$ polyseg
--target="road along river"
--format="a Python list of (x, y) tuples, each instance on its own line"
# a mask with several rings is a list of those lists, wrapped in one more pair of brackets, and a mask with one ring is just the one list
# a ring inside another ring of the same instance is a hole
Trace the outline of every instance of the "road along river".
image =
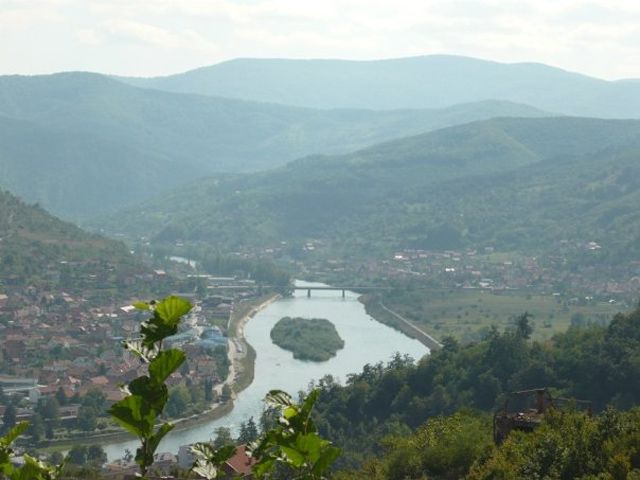
[[(160, 444), (158, 452), (169, 451), (177, 454), (178, 446), (211, 439), (215, 428), (222, 426), (230, 427), (235, 435), (240, 424), (253, 416), (257, 422), (262, 411), (264, 395), (271, 389), (285, 390), (295, 396), (299, 390), (306, 389), (310, 382), (330, 374), (344, 382), (348, 374), (360, 372), (364, 365), (388, 361), (396, 352), (409, 355), (417, 359), (428, 353), (428, 349), (419, 342), (374, 320), (366, 313), (363, 305), (357, 300), (358, 294), (349, 291), (343, 299), (341, 291), (311, 291), (311, 298), (307, 298), (307, 291), (296, 291), (293, 297), (280, 299), (259, 312), (247, 324), (244, 330), (245, 336), (256, 352), (255, 378), (250, 386), (238, 394), (233, 410), (226, 416), (202, 425), (170, 433)], [(294, 360), (292, 353), (273, 344), (270, 338), (271, 327), (283, 316), (313, 318), (326, 318), (334, 324), (345, 345), (331, 360), (319, 363)], [(136, 441), (126, 441), (103, 446), (110, 460), (121, 458), (126, 447), (134, 453), (138, 445)], [(306, 285), (322, 286), (322, 284), (296, 282), (299, 286)]]

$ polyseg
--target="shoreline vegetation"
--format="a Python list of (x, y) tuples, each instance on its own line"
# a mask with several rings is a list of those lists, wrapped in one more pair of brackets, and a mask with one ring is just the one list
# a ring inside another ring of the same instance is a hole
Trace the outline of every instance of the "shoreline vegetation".
[(414, 323), (395, 312), (382, 303), (382, 300), (376, 295), (365, 294), (359, 297), (358, 301), (364, 305), (365, 312), (375, 320), (404, 334), (408, 337), (417, 340), (430, 350), (437, 350), (442, 348), (442, 344), (435, 338), (430, 335)]
[(377, 295), (366, 294), (359, 297), (359, 301), (364, 305), (366, 313), (375, 320), (394, 329), (399, 331), (407, 336), (420, 342), (432, 351), (442, 348), (442, 344), (437, 339), (433, 337), (409, 320), (400, 315), (384, 305)]
[[(184, 418), (175, 419), (168, 422), (176, 426), (173, 431), (185, 430), (221, 418), (232, 411), (237, 394), (248, 387), (253, 380), (256, 355), (254, 349), (249, 345), (244, 336), (244, 328), (250, 319), (257, 313), (282, 297), (278, 294), (269, 294), (239, 305), (232, 312), (229, 319), (229, 336), (230, 340), (229, 359), (231, 364), (227, 378), (223, 383), (216, 385), (215, 389), (220, 394), (224, 385), (229, 385), (232, 390), (232, 397), (221, 403), (215, 402), (204, 412)], [(80, 438), (49, 442), (48, 446), (42, 450), (47, 451), (55, 451), (64, 450), (78, 444), (97, 443), (102, 445), (124, 441), (133, 440), (135, 436), (124, 430), (104, 434), (84, 435)], [(242, 353), (238, 352), (236, 341), (242, 346)]]
[(339, 335), (333, 323), (326, 319), (315, 318), (283, 317), (275, 325), (269, 334), (273, 343), (282, 348), (293, 353), (295, 359), (318, 362), (323, 362), (335, 357), (337, 351), (343, 348), (345, 344)]

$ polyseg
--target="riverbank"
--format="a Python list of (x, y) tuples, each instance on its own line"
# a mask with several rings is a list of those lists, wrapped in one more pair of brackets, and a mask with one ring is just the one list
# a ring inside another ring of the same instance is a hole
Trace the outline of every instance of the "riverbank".
[(368, 294), (360, 297), (359, 300), (365, 307), (366, 313), (378, 321), (395, 329), (400, 331), (411, 338), (416, 339), (431, 350), (437, 350), (441, 348), (442, 344), (407, 319), (385, 306), (377, 295)]
[(231, 364), (228, 378), (226, 382), (232, 389), (234, 397), (252, 383), (254, 378), (256, 354), (255, 350), (247, 341), (244, 335), (244, 330), (247, 323), (259, 312), (281, 298), (281, 294), (269, 294), (252, 301), (238, 305), (231, 313), (228, 326), (229, 337), (233, 339), (230, 344), (229, 355), (229, 359)]
[[(221, 403), (213, 403), (206, 411), (184, 418), (174, 419), (169, 421), (174, 427), (173, 431), (180, 431), (199, 426), (223, 417), (232, 411), (234, 406), (234, 401), (238, 393), (249, 386), (253, 382), (256, 356), (254, 348), (249, 345), (244, 336), (244, 328), (254, 315), (282, 297), (278, 294), (268, 294), (253, 300), (242, 303), (235, 307), (230, 315), (229, 322), (229, 357), (230, 363), (229, 372), (225, 381), (214, 388), (220, 395), (224, 385), (228, 385), (233, 393), (230, 399)], [(79, 444), (86, 444), (95, 443), (100, 445), (129, 441), (137, 438), (126, 431), (122, 431), (100, 434), (84, 435), (80, 438), (52, 441), (43, 449), (47, 451), (65, 450)], [(240, 345), (240, 349), (236, 348)]]

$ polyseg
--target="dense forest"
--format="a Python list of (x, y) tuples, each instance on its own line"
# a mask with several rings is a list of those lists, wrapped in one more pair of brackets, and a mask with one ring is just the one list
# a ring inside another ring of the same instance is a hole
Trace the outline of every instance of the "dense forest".
[(639, 122), (571, 118), (497, 119), (468, 124), (391, 142), (344, 156), (307, 158), (269, 172), (245, 176), (204, 179), (144, 205), (143, 209), (129, 210), (105, 222), (106, 226), (138, 236), (146, 232), (158, 232), (170, 225), (182, 225), (184, 240), (205, 242), (215, 237), (217, 244), (232, 249), (280, 245), (284, 239), (291, 245), (312, 238), (322, 239), (336, 255), (360, 259), (405, 248), (442, 249), (494, 247), (502, 251), (555, 252), (562, 241), (573, 245), (596, 241), (605, 248), (596, 256), (571, 259), (573, 265), (592, 262), (619, 263), (636, 253), (640, 222), (633, 206), (638, 202), (637, 136), (640, 130)]
[[(343, 467), (360, 467), (369, 457), (381, 455), (384, 450), (380, 440), (388, 436), (406, 436), (425, 422), (442, 415), (453, 415), (463, 409), (489, 413), (502, 404), (508, 392), (549, 386), (555, 395), (592, 401), (594, 412), (600, 413), (610, 405), (622, 410), (634, 407), (640, 402), (640, 389), (635, 379), (640, 373), (640, 364), (637, 353), (640, 349), (640, 308), (627, 315), (618, 314), (607, 327), (595, 325), (575, 327), (545, 343), (530, 341), (531, 324), (529, 315), (520, 316), (511, 329), (503, 333), (493, 330), (481, 341), (463, 345), (450, 338), (443, 340), (444, 347), (419, 360), (417, 364), (399, 355), (387, 364), (367, 365), (360, 374), (350, 376), (343, 387), (330, 377), (323, 378), (318, 385), (322, 390), (317, 407), (317, 419), (321, 432), (345, 449), (338, 462)], [(478, 422), (490, 422), (480, 414)]]

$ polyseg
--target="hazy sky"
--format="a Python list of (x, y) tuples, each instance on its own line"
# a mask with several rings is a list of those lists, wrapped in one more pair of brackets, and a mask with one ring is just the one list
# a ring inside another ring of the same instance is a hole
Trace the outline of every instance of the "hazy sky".
[(595, 0), (591, 1), (539, 0), (510, 1), (500, 0), (85, 0), (0, 0), (0, 74), (18, 73), (27, 74), (74, 70), (85, 70), (126, 75), (150, 76), (174, 73), (238, 57), (268, 57), (370, 59), (431, 54), (458, 54), (506, 62), (536, 61), (607, 79), (631, 77), (640, 78), (640, 0)]

